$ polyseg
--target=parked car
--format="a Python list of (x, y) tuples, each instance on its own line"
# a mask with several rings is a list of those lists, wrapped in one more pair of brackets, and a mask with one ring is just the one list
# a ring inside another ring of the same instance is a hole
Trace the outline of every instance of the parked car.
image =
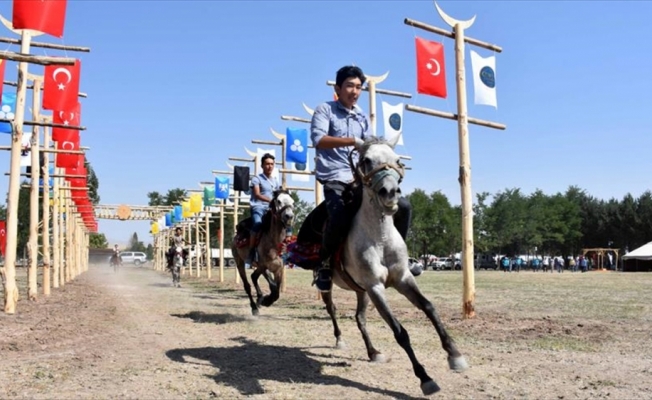
[[(138, 266), (147, 262), (147, 258), (146, 254), (142, 252), (137, 252), (127, 251), (125, 252), (121, 252), (120, 254), (123, 264), (134, 264)], [(110, 262), (110, 256), (109, 258), (107, 262)]]

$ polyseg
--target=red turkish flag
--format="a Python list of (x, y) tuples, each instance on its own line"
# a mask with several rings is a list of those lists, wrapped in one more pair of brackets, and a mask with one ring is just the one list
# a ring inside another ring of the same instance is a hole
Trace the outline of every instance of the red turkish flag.
[(48, 110), (73, 110), (78, 103), (79, 85), (81, 65), (81, 60), (76, 60), (74, 65), (49, 65), (45, 67), (44, 76), (44, 84), (42, 108)]
[(67, 0), (13, 0), (13, 12), (12, 21), (14, 29), (27, 29), (39, 31), (57, 37), (61, 38), (63, 34), (65, 19)]
[[(53, 123), (71, 126), (81, 126), (81, 106), (79, 102), (74, 107), (68, 110), (64, 111), (53, 111)], [(60, 141), (60, 134), (69, 131), (69, 130), (62, 128), (58, 128), (54, 127), (56, 128), (52, 128), (52, 141)]]
[(416, 44), (417, 83), (417, 92), (423, 94), (435, 96), (443, 98), (447, 98), (443, 44), (416, 37)]
[[(6, 65), (6, 61), (4, 60), (0, 60), (0, 82), (4, 82), (5, 69)], [(1, 98), (4, 85), (0, 85), (0, 98)]]
[[(59, 140), (56, 147), (57, 150), (67, 150), (78, 151), (80, 148), (80, 141), (79, 132), (74, 130), (65, 130), (59, 134)], [(61, 168), (76, 168), (79, 166), (81, 154), (56, 153), (56, 159), (55, 166)]]
[(4, 257), (5, 254), (6, 248), (6, 222), (7, 221), (4, 220), (0, 221), (0, 251)]

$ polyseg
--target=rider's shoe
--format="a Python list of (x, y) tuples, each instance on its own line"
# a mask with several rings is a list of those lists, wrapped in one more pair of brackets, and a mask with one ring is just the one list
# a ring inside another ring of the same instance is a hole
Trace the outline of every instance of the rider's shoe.
[(249, 253), (245, 261), (245, 268), (248, 269), (252, 267), (252, 263), (256, 260), (256, 252), (255, 248), (251, 248), (253, 249), (250, 249)]
[(323, 262), (321, 267), (316, 271), (315, 275), (315, 279), (313, 283), (317, 286), (318, 290), (325, 293), (330, 292), (332, 288), (332, 271), (330, 267), (330, 259), (328, 259)]

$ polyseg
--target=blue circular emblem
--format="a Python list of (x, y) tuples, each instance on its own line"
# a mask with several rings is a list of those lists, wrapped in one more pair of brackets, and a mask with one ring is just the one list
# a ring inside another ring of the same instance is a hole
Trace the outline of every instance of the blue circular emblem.
[(490, 88), (494, 88), (495, 86), (495, 75), (494, 71), (491, 67), (487, 66), (486, 66), (481, 69), (479, 74), (481, 80), (486, 86)]
[(295, 163), (295, 169), (299, 171), (305, 171), (307, 166), (306, 165), (305, 163)]
[(401, 130), (401, 126), (402, 120), (401, 122), (401, 117), (398, 113), (394, 113), (389, 116), (389, 123), (390, 127), (396, 131), (400, 131)]

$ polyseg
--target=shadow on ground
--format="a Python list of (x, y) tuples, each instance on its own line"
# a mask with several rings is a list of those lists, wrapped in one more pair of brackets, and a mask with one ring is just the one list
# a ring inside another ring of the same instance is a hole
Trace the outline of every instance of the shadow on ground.
[(197, 323), (206, 323), (223, 324), (237, 322), (242, 322), (246, 320), (244, 317), (225, 313), (220, 314), (206, 313), (199, 311), (192, 311), (187, 313), (181, 314), (171, 314), (171, 316), (181, 318), (187, 318), (192, 320)]
[(346, 368), (352, 366), (347, 362), (321, 362), (308, 357), (308, 353), (296, 348), (281, 346), (263, 345), (243, 337), (239, 337), (230, 339), (240, 344), (232, 347), (208, 347), (185, 349), (175, 349), (167, 351), (166, 355), (173, 361), (192, 364), (196, 363), (192, 359), (208, 361), (220, 371), (216, 375), (210, 376), (216, 383), (226, 385), (236, 389), (243, 395), (266, 394), (261, 382), (267, 380), (292, 384), (301, 383), (319, 385), (331, 385), (357, 389), (363, 392), (369, 392), (406, 400), (415, 398), (398, 392), (376, 388), (340, 377), (322, 374), (322, 368), (326, 366)]

